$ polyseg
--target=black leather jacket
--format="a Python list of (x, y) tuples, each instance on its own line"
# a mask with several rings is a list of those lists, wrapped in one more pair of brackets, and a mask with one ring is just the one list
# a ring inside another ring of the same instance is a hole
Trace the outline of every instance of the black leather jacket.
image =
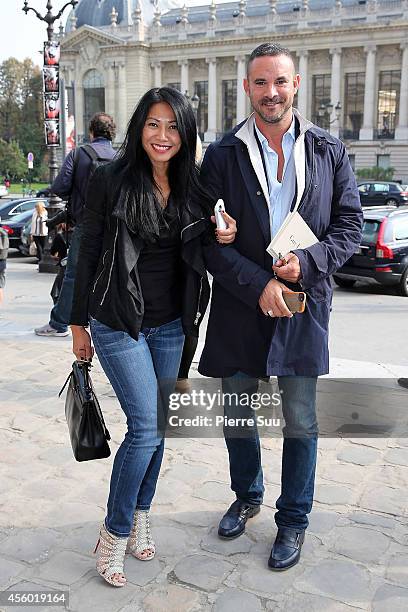
[[(142, 240), (131, 236), (125, 223), (116, 214), (118, 199), (123, 198), (116, 162), (98, 168), (89, 185), (82, 225), (83, 229), (79, 254), (70, 324), (88, 326), (89, 315), (113, 329), (126, 332), (137, 340), (144, 313), (144, 305), (137, 265), (139, 254), (144, 245)], [(183, 271), (182, 319), (184, 332), (188, 335), (198, 336), (198, 329), (209, 301), (210, 289), (201, 249), (201, 238), (210, 231), (210, 221), (206, 219), (197, 204), (189, 204), (190, 211), (183, 207), (181, 214), (182, 259)]]

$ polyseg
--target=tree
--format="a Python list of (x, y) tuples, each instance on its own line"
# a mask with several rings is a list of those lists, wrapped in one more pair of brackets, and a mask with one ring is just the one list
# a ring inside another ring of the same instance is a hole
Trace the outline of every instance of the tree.
[(356, 174), (359, 179), (369, 179), (391, 181), (393, 178), (395, 168), (392, 167), (386, 168), (379, 167), (377, 166), (366, 168), (361, 168), (356, 171)]
[(34, 174), (40, 174), (45, 151), (43, 125), (42, 77), (40, 69), (35, 66), (29, 58), (21, 62), (14, 58), (9, 58), (0, 65), (0, 138), (9, 143), (13, 141), (17, 142), (25, 157), (30, 151), (34, 153)]
[(13, 141), (9, 143), (1, 139), (0, 140), (0, 171), (3, 176), (7, 175), (14, 180), (24, 177), (27, 172), (27, 163), (24, 155), (17, 142)]

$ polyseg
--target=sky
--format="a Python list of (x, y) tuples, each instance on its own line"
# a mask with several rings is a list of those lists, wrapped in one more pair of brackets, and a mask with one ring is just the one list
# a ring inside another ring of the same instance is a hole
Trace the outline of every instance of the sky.
[[(23, 60), (27, 57), (31, 58), (36, 65), (42, 65), (42, 55), (38, 52), (42, 49), (43, 41), (47, 39), (46, 24), (39, 21), (31, 10), (26, 16), (22, 9), (24, 5), (24, 0), (1, 0), (1, 24), (0, 47), (0, 62), (2, 62), (10, 57), (15, 57), (19, 60)], [(45, 13), (46, 0), (30, 0), (28, 4), (43, 14)], [(58, 10), (63, 6), (63, 2), (59, 0), (55, 0), (54, 4)]]
[[(42, 55), (38, 52), (42, 49), (43, 41), (47, 39), (46, 25), (44, 22), (40, 22), (31, 10), (26, 16), (22, 9), (24, 5), (24, 0), (1, 0), (0, 63), (11, 57), (16, 57), (20, 61), (28, 57), (32, 59), (35, 64), (42, 65)], [(46, 0), (29, 0), (29, 6), (37, 9), (41, 14), (45, 13)], [(194, 5), (209, 4), (211, 0), (186, 0), (187, 5)], [(65, 4), (66, 0), (53, 0), (54, 12), (60, 9)], [(68, 7), (63, 15), (64, 25), (70, 10)], [(59, 22), (56, 22), (56, 30), (59, 26)], [(226, 0), (218, 0), (219, 3)]]

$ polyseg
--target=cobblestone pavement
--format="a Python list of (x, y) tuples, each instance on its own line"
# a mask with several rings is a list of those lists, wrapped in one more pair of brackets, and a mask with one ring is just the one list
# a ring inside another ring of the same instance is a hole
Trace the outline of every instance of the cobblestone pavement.
[[(155, 560), (145, 564), (133, 558), (126, 558), (127, 586), (121, 590), (110, 587), (98, 577), (92, 552), (104, 513), (112, 459), (81, 464), (74, 461), (68, 440), (62, 400), (56, 397), (71, 365), (70, 338), (37, 338), (32, 332), (33, 327), (46, 322), (50, 306), (49, 291), (53, 279), (48, 275), (38, 275), (34, 265), (14, 259), (10, 260), (7, 290), (8, 298), (0, 317), (1, 371), (0, 456), (0, 589), (22, 590), (64, 589), (70, 592), (69, 610), (84, 612), (162, 612), (212, 611), (216, 612), (272, 610), (341, 612), (363, 610), (400, 612), (408, 609), (408, 448), (407, 439), (324, 439), (320, 440), (315, 501), (300, 564), (286, 573), (272, 573), (265, 567), (276, 530), (273, 519), (280, 478), (280, 440), (264, 440), (262, 451), (267, 494), (260, 514), (248, 523), (245, 535), (231, 542), (220, 541), (216, 534), (216, 523), (234, 497), (229, 489), (227, 455), (222, 439), (169, 439), (153, 510), (152, 524), (158, 551)], [(100, 367), (96, 364), (93, 377), (112, 436), (112, 448), (114, 452), (124, 432), (124, 420)], [(380, 363), (369, 371), (376, 376), (391, 369)], [(333, 360), (338, 370), (346, 373), (347, 363)], [(369, 363), (352, 366), (367, 374)], [(28, 607), (4, 608), (0, 610), (33, 610)]]

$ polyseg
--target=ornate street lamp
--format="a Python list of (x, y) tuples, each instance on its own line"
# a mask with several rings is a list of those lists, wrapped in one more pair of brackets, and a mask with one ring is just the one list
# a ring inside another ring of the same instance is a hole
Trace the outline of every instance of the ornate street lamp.
[(200, 99), (196, 92), (194, 93), (190, 100), (195, 116), (197, 122), (197, 114), (200, 101)]
[[(47, 12), (44, 16), (34, 8), (28, 6), (28, 0), (25, 0), (23, 10), (26, 14), (30, 11), (34, 12), (37, 18), (47, 24), (47, 36), (48, 42), (52, 42), (54, 35), (54, 23), (61, 18), (66, 8), (70, 6), (74, 9), (80, 0), (71, 0), (65, 4), (57, 14), (53, 15), (52, 11), (53, 7), (51, 0), (47, 0), (46, 6)], [(47, 145), (49, 156), (49, 176), (50, 184), (52, 184), (58, 173), (58, 165), (55, 147)], [(39, 272), (55, 272), (55, 262), (51, 257), (49, 253), (49, 241), (47, 241), (43, 257), (39, 265)], [(51, 193), (48, 208), (49, 218), (57, 213), (62, 207), (60, 200), (56, 195)]]
[[(322, 103), (319, 105), (318, 114), (320, 118), (325, 118), (327, 123), (330, 125), (339, 120), (342, 108), (342, 107), (339, 101), (335, 106), (330, 102), (328, 103)], [(335, 113), (335, 117), (330, 121), (330, 117), (332, 114), (334, 108)]]

